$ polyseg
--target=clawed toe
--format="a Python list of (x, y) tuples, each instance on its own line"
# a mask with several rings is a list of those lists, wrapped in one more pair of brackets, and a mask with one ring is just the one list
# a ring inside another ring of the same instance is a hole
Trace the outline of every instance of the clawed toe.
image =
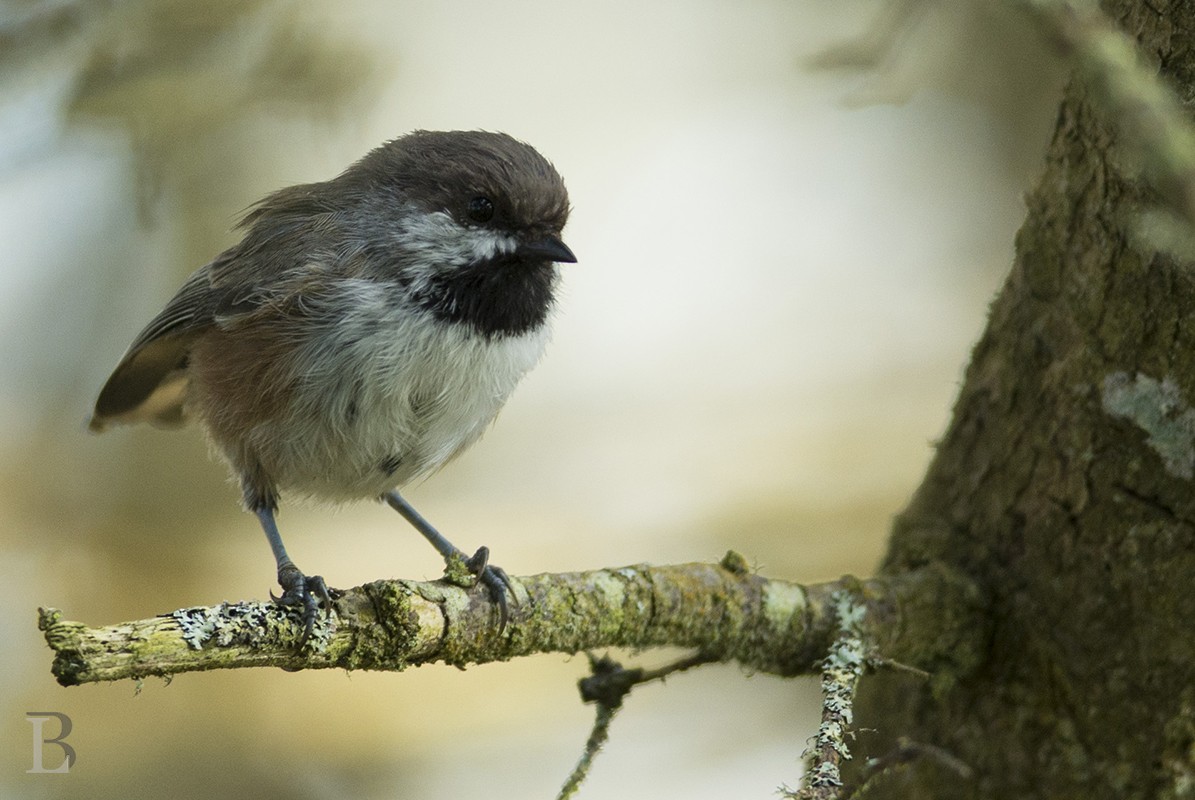
[(491, 597), (498, 606), (500, 615), (499, 635), (503, 632), (509, 620), (509, 604), (508, 597), (514, 597), (509, 576), (502, 568), (488, 563), (489, 557), (489, 549), (484, 546), (477, 550), (474, 555), (465, 561), (465, 566), (481, 583), (487, 587)]
[(486, 586), (500, 613), (499, 634), (505, 629), (510, 616), (508, 597), (517, 599), (513, 591), (511, 581), (503, 569), (488, 564), (489, 552), (487, 547), (481, 547), (469, 558), (441, 534), (407, 502), (396, 489), (383, 494), (382, 499), (401, 515), (432, 544), (446, 562), (445, 579), (455, 585), (468, 587), (474, 584), (462, 572), (466, 573)]
[(271, 599), (280, 606), (299, 608), (304, 626), (304, 631), (299, 643), (299, 649), (303, 648), (311, 636), (321, 603), (326, 614), (330, 616), (332, 605), (332, 592), (321, 576), (305, 576), (293, 563), (279, 568), (278, 581), (284, 592), (279, 598), (270, 593)]

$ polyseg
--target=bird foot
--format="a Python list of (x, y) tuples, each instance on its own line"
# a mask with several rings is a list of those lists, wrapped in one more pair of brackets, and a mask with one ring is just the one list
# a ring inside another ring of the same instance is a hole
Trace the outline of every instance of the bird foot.
[(482, 546), (470, 557), (464, 559), (463, 554), (455, 558), (448, 559), (446, 563), (445, 577), (450, 583), (470, 589), (479, 582), (487, 588), (491, 597), (498, 607), (500, 616), (499, 634), (502, 633), (509, 619), (509, 599), (514, 597), (509, 576), (501, 567), (489, 564), (489, 547)]
[(304, 630), (299, 642), (298, 649), (302, 649), (310, 639), (321, 602), (324, 608), (326, 616), (330, 616), (332, 607), (333, 594), (339, 594), (329, 588), (321, 576), (306, 576), (292, 564), (285, 564), (278, 570), (278, 582), (284, 591), (280, 597), (276, 597), (270, 592), (271, 599), (280, 606), (299, 609)]

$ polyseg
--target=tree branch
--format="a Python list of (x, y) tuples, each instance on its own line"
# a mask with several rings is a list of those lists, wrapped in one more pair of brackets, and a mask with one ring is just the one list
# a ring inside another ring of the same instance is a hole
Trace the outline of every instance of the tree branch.
[(544, 574), (512, 580), (516, 600), (509, 625), (500, 635), (496, 608), (485, 589), (469, 590), (442, 582), (380, 580), (342, 592), (330, 617), (321, 617), (305, 649), (295, 650), (303, 628), (294, 612), (271, 603), (244, 602), (184, 609), (157, 617), (96, 628), (65, 620), (57, 609), (41, 609), (40, 626), (55, 655), (52, 672), (63, 685), (218, 669), (270, 666), (291, 669), (397, 670), (437, 661), (459, 666), (497, 661), (540, 652), (574, 653), (589, 649), (670, 645), (696, 648), (719, 661), (735, 660), (752, 669), (782, 675), (814, 673), (837, 632), (834, 592), (849, 591), (868, 607), (866, 636), (883, 656), (932, 670), (943, 660), (957, 662), (980, 646), (974, 625), (960, 623), (955, 631), (920, 632), (907, 618), (924, 614), (940, 615), (943, 604), (957, 609), (959, 621), (976, 619), (977, 594), (967, 581), (938, 569), (863, 581), (848, 577), (829, 583), (805, 586), (750, 574), (742, 557), (730, 552), (721, 563), (652, 567), (642, 565), (580, 573)]
[(846, 740), (851, 734), (855, 694), (868, 662), (866, 645), (862, 633), (866, 609), (847, 592), (839, 592), (833, 598), (837, 605), (837, 619), (838, 635), (827, 656), (821, 664), (823, 701), (822, 718), (812, 746), (806, 754), (807, 764), (802, 788), (795, 792), (782, 788), (781, 795), (788, 800), (833, 800), (842, 797), (841, 763), (852, 758)]

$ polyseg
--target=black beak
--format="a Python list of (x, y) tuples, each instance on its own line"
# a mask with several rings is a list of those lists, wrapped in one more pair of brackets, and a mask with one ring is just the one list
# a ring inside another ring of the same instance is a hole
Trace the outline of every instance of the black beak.
[(575, 263), (577, 259), (573, 253), (557, 236), (547, 236), (537, 240), (520, 244), (516, 251), (519, 256), (536, 259), (542, 259), (564, 263)]

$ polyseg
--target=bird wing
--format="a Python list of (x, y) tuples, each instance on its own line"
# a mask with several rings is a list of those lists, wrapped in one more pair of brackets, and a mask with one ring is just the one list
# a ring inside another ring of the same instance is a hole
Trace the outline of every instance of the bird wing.
[(229, 290), (213, 286), (213, 270), (218, 269), (222, 257), (194, 272), (165, 307), (137, 336), (101, 390), (89, 426), (98, 432), (112, 423), (130, 423), (144, 421), (163, 426), (176, 426), (186, 421), (183, 406), (187, 381), (186, 368), (190, 347), (195, 338), (214, 323), (214, 309)]
[(196, 338), (213, 326), (231, 328), (253, 318), (260, 311), (277, 307), (285, 298), (303, 290), (303, 271), (294, 269), (308, 262), (306, 237), (299, 235), (306, 228), (333, 225), (334, 210), (310, 184), (287, 188), (262, 200), (240, 225), (250, 229), (242, 241), (193, 273), (161, 312), (138, 335), (100, 392), (90, 423), (91, 430), (100, 431), (112, 423), (148, 422), (162, 426), (176, 426), (186, 421), (184, 403), (188, 379), (186, 368), (191, 347)]

